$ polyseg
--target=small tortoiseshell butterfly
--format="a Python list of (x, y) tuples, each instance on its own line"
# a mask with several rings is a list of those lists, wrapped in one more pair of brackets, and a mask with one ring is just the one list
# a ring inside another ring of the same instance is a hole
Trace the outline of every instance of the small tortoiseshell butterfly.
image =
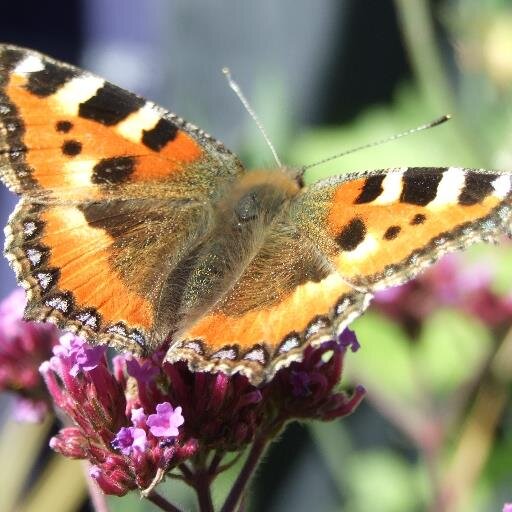
[(301, 359), (304, 348), (332, 338), (366, 309), (374, 291), (407, 281), (445, 253), (509, 232), (511, 212), (511, 174), (459, 168), (398, 168), (335, 176), (306, 187), (287, 169), (246, 171), (235, 154), (197, 127), (147, 101), (82, 70), (25, 49), (4, 45), (0, 47), (0, 179), (21, 198), (6, 228), (6, 254), (28, 296), (26, 319), (46, 320), (84, 336), (88, 341), (148, 355), (168, 339), (168, 361), (186, 360), (192, 369), (245, 374), (255, 385), (269, 380), (279, 368)]

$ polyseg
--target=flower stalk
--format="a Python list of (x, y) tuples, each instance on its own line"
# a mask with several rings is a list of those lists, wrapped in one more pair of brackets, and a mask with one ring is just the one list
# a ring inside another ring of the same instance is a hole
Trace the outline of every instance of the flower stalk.
[(247, 487), (257, 467), (268, 444), (267, 440), (263, 438), (260, 438), (255, 440), (251, 447), (247, 458), (240, 473), (237, 478), (222, 507), (220, 512), (235, 512), (239, 504), (243, 499)]

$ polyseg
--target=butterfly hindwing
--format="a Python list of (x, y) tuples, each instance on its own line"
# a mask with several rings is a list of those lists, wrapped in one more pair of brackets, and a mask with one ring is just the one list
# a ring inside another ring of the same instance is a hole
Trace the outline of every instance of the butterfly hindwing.
[(269, 380), (281, 368), (289, 365), (292, 361), (301, 360), (304, 349), (309, 345), (317, 346), (324, 341), (335, 338), (347, 325), (364, 311), (369, 303), (371, 294), (358, 292), (349, 286), (305, 235), (299, 232), (289, 219), (289, 211), (285, 207), (280, 218), (271, 224), (257, 250), (244, 267), (238, 278), (208, 312), (177, 333), (167, 355), (167, 360), (174, 361), (185, 359), (195, 369), (230, 373), (239, 372), (247, 376), (252, 383), (256, 385)]
[(25, 317), (34, 320), (50, 320), (66, 328), (80, 333), (93, 342), (113, 344), (122, 349), (148, 353), (165, 340), (155, 334), (160, 324), (172, 325), (173, 319), (168, 299), (164, 307), (161, 297), (172, 297), (172, 284), (167, 279), (179, 265), (182, 257), (208, 233), (208, 211), (201, 205), (175, 205), (169, 201), (127, 200), (115, 200), (107, 202), (87, 202), (43, 207), (21, 199), (6, 230), (6, 254), (16, 272), (18, 279), (27, 291), (28, 303)]

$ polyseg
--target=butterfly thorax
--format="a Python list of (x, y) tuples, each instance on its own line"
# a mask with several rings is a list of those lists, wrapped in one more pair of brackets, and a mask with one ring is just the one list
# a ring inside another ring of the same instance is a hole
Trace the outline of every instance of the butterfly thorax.
[[(187, 326), (223, 300), (227, 296), (244, 273), (254, 262), (255, 257), (261, 254), (261, 249), (277, 237), (288, 211), (289, 202), (299, 191), (298, 185), (281, 171), (256, 171), (248, 172), (232, 185), (211, 211), (213, 218), (209, 220), (212, 229), (204, 239), (189, 251), (183, 259), (182, 265), (183, 271), (179, 277), (181, 281), (185, 280), (180, 299), (179, 312), (172, 316), (183, 327)], [(168, 289), (174, 289), (171, 282)]]

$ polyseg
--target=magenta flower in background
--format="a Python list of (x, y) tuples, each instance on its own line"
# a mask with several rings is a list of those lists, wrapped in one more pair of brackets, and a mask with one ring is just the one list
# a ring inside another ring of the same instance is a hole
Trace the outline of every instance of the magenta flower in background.
[(34, 422), (42, 420), (50, 408), (51, 401), (39, 371), (40, 364), (52, 355), (52, 348), (58, 344), (59, 331), (51, 324), (22, 321), (23, 311), (26, 303), (25, 294), (22, 289), (17, 289), (0, 303), (0, 391), (9, 391), (17, 395), (14, 412), (14, 418), (20, 421)]
[(413, 280), (402, 285), (376, 293), (373, 303), (377, 309), (406, 326), (414, 334), (425, 318), (441, 307), (456, 307), (477, 318), (492, 328), (509, 323), (512, 312), (512, 295), (501, 296), (493, 291), (492, 286), (494, 275), (493, 267), (489, 265), (477, 264), (468, 264), (460, 254), (447, 254), (437, 264)]

